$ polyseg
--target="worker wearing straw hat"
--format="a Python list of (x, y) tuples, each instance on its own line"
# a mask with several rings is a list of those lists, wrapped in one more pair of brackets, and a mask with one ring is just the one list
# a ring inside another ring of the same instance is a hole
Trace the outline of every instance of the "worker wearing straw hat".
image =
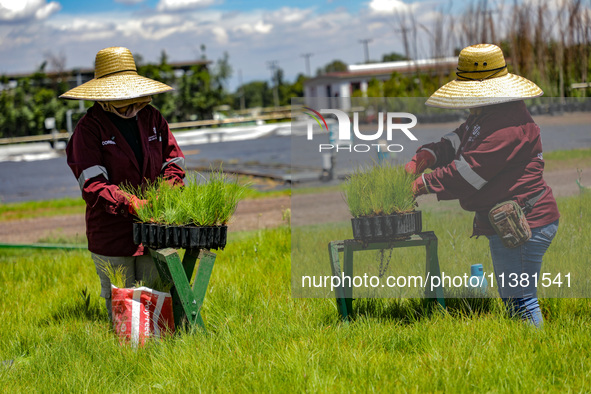
[(104, 263), (110, 263), (115, 269), (119, 266), (125, 267), (126, 286), (131, 287), (135, 281), (149, 281), (157, 275), (154, 262), (143, 246), (134, 244), (132, 236), (133, 215), (138, 206), (146, 202), (122, 193), (119, 186), (125, 184), (137, 187), (160, 176), (182, 185), (184, 176), (184, 157), (161, 113), (149, 104), (153, 95), (173, 90), (170, 86), (138, 75), (133, 56), (127, 48), (113, 47), (98, 51), (95, 61), (95, 78), (63, 94), (60, 98), (96, 101), (78, 123), (66, 149), (68, 164), (79, 182), (83, 198), (86, 202), (86, 230), (88, 243), (101, 283), (101, 296), (105, 298), (108, 312), (111, 317), (111, 284), (104, 271)]
[[(524, 99), (542, 96), (542, 90), (533, 82), (509, 72), (501, 49), (495, 45), (480, 44), (464, 48), (459, 55), (457, 78), (437, 90), (425, 103), (429, 106), (453, 109), (470, 109), (470, 116), (456, 130), (443, 136), (440, 142), (423, 145), (406, 167), (408, 172), (421, 175), (412, 186), (415, 195), (434, 193), (439, 200), (458, 199), (463, 209), (474, 212), (473, 236), (487, 235), (500, 295), (510, 312), (539, 327), (543, 322), (533, 278), (540, 273), (543, 256), (555, 235), (558, 227), (559, 212), (551, 190), (542, 177), (544, 165), (540, 132), (525, 106)], [(511, 287), (506, 280), (510, 277), (527, 278), (529, 283), (521, 282), (519, 286)], [(503, 287), (499, 278), (502, 273), (505, 279)], [(422, 173), (427, 168), (434, 169), (429, 174)]]

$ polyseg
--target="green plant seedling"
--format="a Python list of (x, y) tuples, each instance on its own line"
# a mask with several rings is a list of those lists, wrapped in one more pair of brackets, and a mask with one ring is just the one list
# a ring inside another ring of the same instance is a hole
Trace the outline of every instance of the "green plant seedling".
[(353, 217), (387, 215), (414, 211), (415, 203), (412, 191), (412, 186), (415, 176), (406, 172), (403, 166), (395, 166), (386, 162), (382, 164), (375, 164), (368, 168), (358, 167), (343, 185), (344, 195), (350, 211)]

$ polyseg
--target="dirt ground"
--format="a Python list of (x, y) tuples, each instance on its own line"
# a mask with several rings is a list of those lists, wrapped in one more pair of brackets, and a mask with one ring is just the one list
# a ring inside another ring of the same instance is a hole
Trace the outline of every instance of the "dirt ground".
[[(241, 231), (254, 230), (275, 227), (287, 222), (285, 210), (293, 208), (293, 224), (309, 223), (307, 224), (330, 222), (332, 218), (342, 218), (348, 216), (348, 210), (340, 192), (323, 193), (321, 197), (315, 194), (296, 194), (291, 198), (286, 196), (275, 198), (248, 200), (240, 202), (230, 227), (230, 231)], [(29, 219), (4, 222), (0, 227), (0, 243), (34, 243), (43, 239), (61, 237), (84, 239), (85, 235), (85, 224), (83, 215), (66, 215), (43, 218)], [(556, 197), (574, 195), (580, 192), (575, 182), (577, 178), (577, 172), (575, 168), (546, 172), (544, 176)], [(419, 197), (419, 204), (427, 204), (434, 203), (435, 199), (431, 196)], [(582, 173), (591, 174), (591, 168), (585, 168)]]

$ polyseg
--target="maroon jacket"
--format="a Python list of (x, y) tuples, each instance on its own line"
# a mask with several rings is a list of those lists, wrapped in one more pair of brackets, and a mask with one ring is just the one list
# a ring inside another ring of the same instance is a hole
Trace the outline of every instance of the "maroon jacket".
[(88, 241), (88, 247), (91, 252), (108, 256), (135, 256), (144, 254), (143, 246), (134, 244), (132, 236), (133, 217), (129, 213), (129, 204), (117, 185), (125, 183), (137, 187), (146, 180), (154, 181), (161, 174), (168, 179), (181, 183), (184, 176), (184, 157), (168, 127), (167, 123), (158, 110), (149, 105), (142, 109), (137, 116), (143, 155), (143, 168), (139, 168), (137, 160), (130, 146), (99, 104), (97, 102), (78, 123), (66, 149), (68, 165), (78, 180), (86, 206), (86, 230)]
[(429, 192), (436, 193), (439, 200), (459, 199), (461, 207), (466, 210), (479, 213), (475, 217), (473, 235), (491, 235), (495, 232), (486, 218), (489, 211), (496, 204), (503, 201), (513, 200), (523, 207), (526, 201), (540, 193), (545, 187), (545, 192), (526, 216), (529, 224), (533, 228), (552, 223), (559, 218), (559, 212), (551, 190), (542, 177), (544, 165), (540, 130), (531, 117), (523, 101), (518, 101), (484, 107), (479, 115), (472, 115), (455, 131), (444, 136), (440, 142), (428, 144), (418, 148), (427, 150), (436, 155), (436, 161), (433, 172), (424, 175), (424, 180)]

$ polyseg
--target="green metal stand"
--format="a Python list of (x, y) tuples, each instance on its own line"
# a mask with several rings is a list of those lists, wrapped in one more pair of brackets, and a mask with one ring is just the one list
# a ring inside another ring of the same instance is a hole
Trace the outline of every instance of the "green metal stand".
[[(173, 309), (175, 326), (179, 327), (187, 323), (192, 326), (196, 324), (205, 329), (203, 320), (200, 313), (203, 303), (215, 261), (216, 255), (208, 250), (202, 249), (200, 255), (198, 250), (186, 250), (182, 262), (176, 250), (171, 248), (166, 248), (157, 250), (149, 249), (160, 276), (163, 281), (172, 283), (171, 293), (173, 301)], [(194, 282), (192, 288), (189, 284), (193, 274), (197, 259), (200, 259)]]
[[(383, 241), (377, 242), (364, 242), (352, 239), (347, 240), (333, 241), (328, 244), (329, 253), (331, 264), (332, 275), (341, 277), (341, 272), (347, 277), (353, 278), (353, 253), (357, 251), (388, 249), (404, 247), (422, 246), (426, 247), (426, 275), (435, 276), (440, 276), (440, 271), (437, 250), (437, 236), (432, 232), (425, 232), (413, 235), (409, 238), (404, 240)], [(335, 288), (335, 293), (338, 311), (343, 320), (348, 321), (348, 317), (352, 310), (352, 287), (341, 282), (341, 286)], [(431, 290), (429, 286), (425, 288), (425, 297), (433, 301), (437, 301), (441, 307), (445, 308), (445, 301), (442, 287), (438, 286)], [(339, 252), (343, 252), (343, 263), (342, 272), (339, 256)]]

